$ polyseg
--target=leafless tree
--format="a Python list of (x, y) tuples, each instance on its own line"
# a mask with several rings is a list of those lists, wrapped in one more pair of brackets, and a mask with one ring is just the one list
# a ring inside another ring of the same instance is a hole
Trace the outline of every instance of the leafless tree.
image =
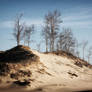
[(48, 25), (49, 30), (50, 28), (49, 32), (49, 36), (50, 46), (50, 51), (54, 51), (55, 49), (55, 41), (57, 37), (58, 32), (60, 23), (62, 23), (61, 16), (60, 12), (56, 10), (53, 12), (48, 12), (48, 13), (45, 17), (45, 21), (46, 25)]
[(39, 44), (36, 44), (38, 52), (40, 52), (41, 48), (41, 43), (37, 43)]
[(59, 37), (57, 43), (57, 48), (58, 50), (62, 50), (63, 48), (64, 42), (65, 44), (64, 40), (64, 38), (65, 40), (64, 35), (62, 31), (59, 35)]
[(56, 47), (56, 51), (59, 51), (60, 49), (60, 42), (61, 41), (57, 40)]
[(65, 51), (69, 53), (73, 53), (74, 55), (74, 49), (76, 40), (75, 39), (73, 36), (72, 30), (69, 28), (63, 28), (63, 31), (60, 33), (58, 43), (59, 41), (59, 46), (60, 50), (61, 50)]
[(90, 62), (90, 58), (92, 55), (92, 45), (91, 47), (89, 47), (88, 52), (87, 59), (88, 57), (88, 62)]
[(88, 45), (88, 41), (83, 41), (82, 45), (83, 53), (83, 61), (85, 58), (84, 59), (85, 54), (85, 50), (87, 45)]
[(42, 35), (44, 38), (46, 46), (46, 52), (48, 52), (49, 46), (49, 33), (50, 29), (47, 24), (43, 27), (42, 31)]
[(23, 32), (24, 26), (22, 22), (21, 24), (21, 19), (23, 15), (24, 14), (19, 14), (16, 18), (15, 22), (13, 35), (16, 40), (18, 46), (19, 44), (20, 46), (20, 41), (22, 40), (23, 36)]
[(80, 54), (79, 49), (82, 45), (82, 43), (79, 43), (77, 39), (75, 45), (76, 50), (75, 53), (77, 57), (80, 57)]
[(34, 25), (30, 25), (32, 26), (27, 27), (29, 26), (25, 26), (24, 34), (23, 38), (24, 36), (24, 46), (27, 42), (28, 47), (29, 45), (31, 40), (30, 40), (32, 35), (34, 32)]

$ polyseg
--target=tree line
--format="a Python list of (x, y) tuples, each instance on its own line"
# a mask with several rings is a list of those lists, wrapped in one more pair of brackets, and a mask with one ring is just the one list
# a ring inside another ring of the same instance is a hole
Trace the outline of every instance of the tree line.
[[(44, 39), (46, 52), (60, 51), (60, 50), (64, 51), (68, 53), (72, 53), (72, 54), (77, 56), (77, 57), (81, 56), (78, 54), (80, 53), (78, 49), (81, 45), (82, 48), (83, 54), (83, 59), (86, 59), (84, 58), (85, 56), (85, 50), (88, 43), (89, 42), (85, 41), (79, 44), (74, 36), (71, 28), (62, 28), (62, 32), (60, 26), (61, 24), (62, 26), (63, 21), (61, 17), (61, 13), (57, 10), (56, 10), (52, 12), (48, 12), (44, 17), (44, 25), (42, 27), (41, 35), (43, 38)], [(25, 41), (24, 42), (24, 46), (25, 45), (29, 46), (31, 41), (31, 37), (34, 32), (35, 34), (36, 29), (35, 31), (35, 25), (31, 25), (29, 26), (24, 23), (21, 22), (23, 15), (24, 14), (19, 14), (16, 18), (16, 20), (14, 22), (14, 26), (13, 35), (16, 41), (17, 45), (20, 45), (21, 40)], [(88, 55), (87, 56), (89, 62), (90, 60), (90, 58), (92, 54), (92, 47), (89, 47), (88, 51)], [(41, 44), (37, 45), (40, 46), (40, 45)]]

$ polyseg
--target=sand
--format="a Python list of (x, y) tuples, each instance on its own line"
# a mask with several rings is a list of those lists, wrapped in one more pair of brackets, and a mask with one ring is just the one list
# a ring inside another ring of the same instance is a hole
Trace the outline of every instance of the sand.
[(74, 60), (72, 59), (66, 58), (68, 57), (58, 56), (54, 54), (46, 54), (40, 53), (34, 50), (32, 50), (33, 53), (40, 57), (40, 62), (39, 64), (35, 66), (34, 65), (32, 66), (28, 66), (24, 68), (27, 69), (31, 69), (29, 70), (33, 73), (32, 74), (31, 78), (35, 80), (33, 81), (32, 81), (30, 85), (32, 86), (23, 87), (25, 86), (17, 86), (12, 84), (7, 86), (6, 84), (0, 86), (0, 92), (69, 92), (85, 90), (92, 90), (92, 69), (90, 69), (84, 66), (83, 68), (79, 67), (74, 64)]

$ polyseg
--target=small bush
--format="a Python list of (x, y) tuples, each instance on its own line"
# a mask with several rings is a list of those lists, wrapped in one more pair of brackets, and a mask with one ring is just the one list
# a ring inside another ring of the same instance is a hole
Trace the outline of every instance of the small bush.
[(75, 66), (76, 65), (82, 68), (84, 66), (80, 63), (82, 62), (75, 62)]
[(27, 80), (25, 80), (22, 82), (18, 80), (19, 81), (14, 81), (13, 83), (18, 85), (21, 86), (26, 86), (30, 84), (31, 83)]
[(0, 75), (3, 76), (7, 75), (10, 71), (9, 65), (7, 64), (0, 64)]
[(18, 79), (20, 77), (26, 77), (24, 76), (30, 77), (31, 76), (31, 72), (29, 71), (19, 70), (19, 71), (15, 73), (11, 73), (10, 76), (10, 77), (14, 79)]

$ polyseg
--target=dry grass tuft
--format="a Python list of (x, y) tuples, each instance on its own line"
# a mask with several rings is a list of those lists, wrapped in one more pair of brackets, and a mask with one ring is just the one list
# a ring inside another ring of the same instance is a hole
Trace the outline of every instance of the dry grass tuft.
[(32, 61), (36, 61), (37, 58), (38, 60), (38, 56), (37, 56), (34, 54), (33, 53), (30, 49), (31, 48), (24, 46), (21, 45), (17, 46), (13, 48), (2, 53), (0, 53), (0, 63), (5, 63), (3, 62), (12, 63), (16, 63), (30, 59)]
[(33, 63), (38, 63), (39, 61), (39, 57), (32, 52), (29, 47), (20, 45), (18, 46), (17, 46), (11, 49), (4, 52), (0, 53), (0, 76), (5, 76), (9, 75), (12, 71), (13, 74), (11, 76), (11, 77), (15, 77), (17, 75), (24, 75), (22, 74), (29, 76), (31, 76), (29, 74), (31, 73), (27, 72), (29, 73), (22, 71), (21, 71), (16, 74), (13, 73), (14, 72), (19, 71), (20, 68), (27, 67), (27, 66), (32, 64)]

